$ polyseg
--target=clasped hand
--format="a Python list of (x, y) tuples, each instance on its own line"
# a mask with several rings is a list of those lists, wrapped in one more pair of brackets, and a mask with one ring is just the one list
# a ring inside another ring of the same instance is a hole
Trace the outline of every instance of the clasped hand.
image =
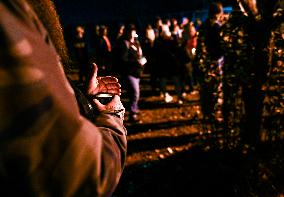
[[(123, 119), (125, 111), (125, 109), (122, 104), (120, 99), (121, 91), (121, 86), (119, 83), (117, 78), (112, 76), (100, 77), (97, 76), (98, 68), (96, 64), (93, 64), (93, 72), (88, 85), (87, 92), (88, 96), (89, 96), (93, 97), (92, 104), (97, 107), (98, 111), (102, 112), (103, 113), (114, 113), (118, 115)], [(101, 103), (95, 98), (94, 98), (96, 94), (100, 94), (98, 93), (108, 93), (114, 95), (113, 100), (105, 105)]]

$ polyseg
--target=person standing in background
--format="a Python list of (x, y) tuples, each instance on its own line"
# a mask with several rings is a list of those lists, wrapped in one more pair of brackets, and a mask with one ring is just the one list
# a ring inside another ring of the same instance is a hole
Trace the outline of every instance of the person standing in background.
[[(197, 44), (197, 33), (195, 28), (193, 22), (191, 22), (187, 25), (185, 30), (183, 31), (187, 31), (187, 39), (184, 39), (183, 43), (181, 47), (181, 59), (180, 57), (181, 65), (181, 79), (183, 96), (185, 96), (187, 91), (190, 93), (195, 93), (194, 88), (195, 83), (194, 70), (194, 62)], [(189, 88), (187, 90), (187, 84)]]
[(111, 61), (112, 46), (108, 36), (108, 28), (105, 26), (100, 26), (98, 40), (96, 51), (96, 56), (95, 58), (96, 62), (99, 66), (99, 72), (100, 74), (105, 76), (110, 75), (111, 71), (112, 62)]
[(75, 52), (75, 58), (79, 68), (79, 82), (84, 83), (89, 79), (90, 70), (89, 61), (87, 43), (85, 37), (85, 28), (82, 26), (80, 25), (76, 27), (76, 34), (73, 45)]
[(153, 92), (157, 92), (158, 87), (159, 89), (158, 83), (159, 81), (157, 72), (159, 72), (158, 68), (157, 70), (155, 51), (155, 40), (156, 42), (155, 32), (151, 25), (147, 25), (145, 32), (145, 37), (142, 44), (143, 52), (148, 61), (147, 62), (146, 66), (145, 64), (145, 69), (144, 71), (149, 73), (150, 75), (150, 83), (152, 91)]
[(155, 46), (155, 50), (157, 59), (157, 71), (158, 69), (157, 76), (159, 77), (160, 81), (160, 88), (161, 92), (160, 96), (163, 98), (166, 103), (169, 103), (173, 101), (173, 97), (169, 94), (167, 86), (170, 82), (173, 82), (175, 90), (175, 92), (177, 96), (177, 101), (179, 104), (183, 104), (181, 88), (180, 79), (180, 66), (178, 54), (178, 44), (177, 40), (173, 38), (168, 25), (163, 25), (162, 31), (159, 38), (158, 38)]
[(198, 81), (200, 85), (200, 95), (201, 107), (204, 118), (207, 121), (215, 121), (215, 108), (217, 103), (218, 97), (218, 93), (221, 81), (222, 56), (220, 31), (221, 23), (223, 12), (223, 8), (221, 3), (214, 3), (216, 2), (210, 4), (208, 17), (202, 25), (199, 30), (197, 45), (197, 54), (196, 58), (197, 64)]
[(129, 24), (124, 31), (123, 40), (117, 48), (119, 49), (118, 54), (118, 60), (120, 68), (119, 74), (122, 82), (122, 87), (126, 90), (127, 96), (129, 100), (129, 106), (127, 106), (127, 111), (129, 111), (129, 122), (139, 122), (139, 116), (138, 118), (139, 108), (138, 104), (140, 97), (140, 78), (144, 69), (144, 63), (140, 61), (143, 56), (142, 49), (139, 42), (137, 38), (138, 37), (135, 26)]

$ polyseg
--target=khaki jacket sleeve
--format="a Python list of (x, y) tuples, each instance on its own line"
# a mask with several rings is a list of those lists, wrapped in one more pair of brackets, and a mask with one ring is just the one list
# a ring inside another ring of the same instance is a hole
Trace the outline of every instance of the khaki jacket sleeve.
[(74, 93), (65, 76), (58, 57), (54, 48), (48, 40), (48, 34), (29, 6), (22, 0), (0, 1), (0, 124), (0, 196), (40, 196), (111, 196), (120, 178), (125, 160), (126, 148), (126, 136), (125, 129), (121, 120), (114, 116), (103, 114), (98, 117), (97, 126), (80, 115)]

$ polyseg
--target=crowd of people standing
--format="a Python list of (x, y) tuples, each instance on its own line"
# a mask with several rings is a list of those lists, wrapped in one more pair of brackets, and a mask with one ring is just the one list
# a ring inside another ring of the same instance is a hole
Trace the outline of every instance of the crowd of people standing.
[[(91, 68), (86, 68), (86, 61), (98, 63), (100, 75), (114, 75), (121, 79), (122, 87), (125, 90), (130, 102), (128, 110), (130, 115), (130, 120), (137, 121), (139, 110), (138, 104), (140, 93), (139, 81), (144, 72), (150, 74), (150, 84), (154, 95), (159, 93), (166, 103), (175, 101), (167, 88), (169, 83), (174, 85), (174, 91), (177, 96), (176, 103), (183, 104), (186, 93), (196, 93), (195, 87), (197, 84), (195, 77), (193, 60), (194, 60), (196, 50), (198, 33), (193, 22), (184, 16), (179, 24), (177, 18), (166, 19), (157, 17), (155, 23), (148, 25), (142, 32), (138, 32), (137, 28), (132, 24), (122, 24), (118, 26), (117, 30), (109, 28), (105, 26), (96, 26), (96, 30), (94, 35), (89, 36), (91, 41), (89, 42), (83, 38), (79, 39), (81, 32), (84, 27), (80, 26), (77, 27), (77, 35), (73, 41), (74, 61), (79, 62), (79, 81), (83, 84), (88, 77), (88, 71)], [(108, 33), (110, 29), (115, 33)], [(85, 44), (80, 43), (84, 41)]]
[[(79, 86), (69, 79), (70, 63), (62, 31), (54, 5), (52, 0), (2, 0), (0, 4), (0, 34), (2, 39), (0, 43), (0, 98), (1, 102), (0, 147), (0, 195), (21, 196), (111, 196), (117, 186), (125, 164), (127, 144), (126, 131), (123, 123), (125, 109), (120, 100), (121, 88), (117, 78), (109, 75), (117, 76), (121, 81), (122, 89), (126, 91), (129, 102), (129, 120), (137, 122), (139, 113), (140, 83), (141, 75), (147, 70), (150, 74), (153, 91), (160, 93), (165, 102), (172, 102), (173, 98), (169, 93), (167, 83), (173, 82), (178, 104), (183, 104), (183, 94), (192, 92), (198, 84), (204, 121), (215, 123), (217, 105), (221, 105), (223, 120), (223, 128), (226, 135), (239, 129), (239, 135), (243, 143), (253, 150), (258, 147), (260, 140), (259, 135), (260, 129), (265, 127), (272, 132), (283, 132), (284, 109), (283, 92), (284, 55), (283, 51), (284, 29), (283, 16), (284, 0), (238, 0), (234, 2), (233, 11), (228, 18), (224, 17), (221, 3), (211, 3), (208, 17), (200, 27), (186, 18), (180, 23), (175, 19), (157, 19), (155, 25), (148, 25), (141, 39), (134, 25), (120, 25), (114, 38), (109, 38), (107, 26), (97, 26), (92, 41), (93, 46), (91, 52), (86, 39), (84, 26), (78, 26), (72, 44), (74, 52), (74, 60), (79, 69)], [(113, 96), (109, 103), (103, 103), (95, 96), (108, 93)], [(265, 106), (268, 117), (264, 122), (263, 110)]]
[[(89, 57), (100, 64), (101, 73), (108, 75), (114, 75), (121, 78), (122, 87), (126, 92), (130, 101), (128, 109), (130, 116), (130, 120), (137, 121), (139, 111), (140, 83), (140, 78), (143, 72), (150, 73), (150, 85), (154, 94), (159, 94), (167, 102), (176, 102), (183, 105), (185, 95), (199, 92), (202, 111), (204, 120), (213, 123), (216, 119), (217, 108), (221, 111), (224, 130), (234, 132), (238, 130), (247, 143), (251, 143), (260, 130), (264, 95), (263, 86), (267, 80), (269, 53), (269, 40), (273, 32), (271, 23), (279, 26), (282, 15), (281, 0), (269, 3), (250, 0), (233, 2), (233, 11), (228, 15), (224, 15), (222, 4), (218, 2), (210, 5), (208, 12), (208, 17), (204, 22), (199, 19), (194, 22), (185, 17), (180, 20), (173, 18), (156, 18), (153, 24), (148, 24), (142, 32), (138, 32), (134, 25), (120, 25), (114, 35), (108, 34), (105, 26), (98, 27), (93, 44), (93, 52)], [(169, 93), (168, 83), (173, 84), (175, 97)], [(141, 60), (145, 57), (148, 62), (141, 65)]]

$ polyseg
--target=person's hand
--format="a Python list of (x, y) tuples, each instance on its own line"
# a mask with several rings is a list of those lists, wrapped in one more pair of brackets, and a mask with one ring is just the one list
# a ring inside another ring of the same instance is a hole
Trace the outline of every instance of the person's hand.
[(121, 86), (118, 82), (118, 79), (115, 77), (109, 76), (103, 77), (99, 77), (97, 76), (98, 68), (96, 64), (94, 62), (93, 65), (93, 72), (89, 82), (87, 90), (87, 93), (89, 96), (93, 96), (99, 93), (109, 93), (115, 95), (120, 95), (121, 93)]
[(122, 119), (123, 121), (124, 119), (125, 108), (121, 102), (120, 97), (118, 95), (114, 95), (113, 99), (108, 103), (105, 105), (104, 105), (98, 101), (100, 100), (95, 99), (91, 100), (94, 102), (92, 103), (95, 107), (96, 105), (97, 110), (101, 113), (112, 114), (116, 115)]

